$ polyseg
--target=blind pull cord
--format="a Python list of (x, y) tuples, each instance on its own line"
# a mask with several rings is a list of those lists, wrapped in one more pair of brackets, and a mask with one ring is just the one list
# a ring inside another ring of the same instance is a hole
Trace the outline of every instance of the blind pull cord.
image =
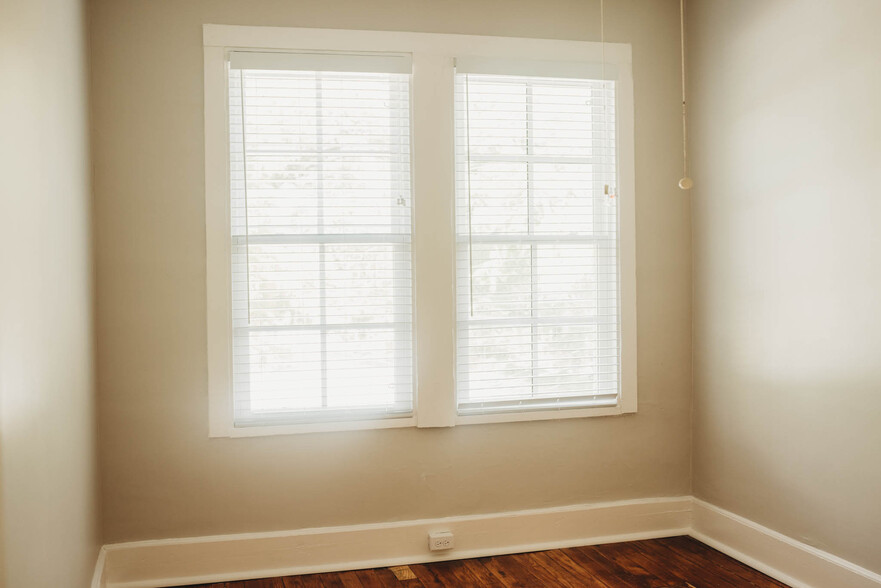
[(693, 186), (693, 181), (688, 174), (687, 122), (686, 78), (686, 42), (685, 19), (685, 0), (680, 0), (680, 30), (681, 52), (681, 81), (682, 103), (682, 122), (683, 144), (683, 176), (677, 185), (683, 190), (690, 190)]

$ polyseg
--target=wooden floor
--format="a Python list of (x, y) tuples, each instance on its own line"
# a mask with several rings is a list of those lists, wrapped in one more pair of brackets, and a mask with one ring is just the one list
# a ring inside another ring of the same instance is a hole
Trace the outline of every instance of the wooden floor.
[(663, 539), (612, 544), (398, 567), (199, 585), (190, 588), (296, 588), (305, 587), (350, 588), (421, 588), (483, 586), (501, 587), (626, 588), (729, 588), (733, 587), (778, 588), (785, 585), (689, 537), (675, 537)]
[(435, 563), (375, 569), (201, 585), (193, 588), (292, 588), (297, 587), (358, 588), (420, 588), (482, 586), (504, 587), (623, 588), (712, 588), (749, 587), (766, 588), (787, 586), (689, 537), (675, 537), (664, 539), (640, 541)]

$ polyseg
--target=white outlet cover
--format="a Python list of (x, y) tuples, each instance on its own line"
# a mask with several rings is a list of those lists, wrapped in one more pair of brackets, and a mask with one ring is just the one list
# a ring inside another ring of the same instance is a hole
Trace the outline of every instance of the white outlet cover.
[(429, 547), (430, 551), (439, 551), (452, 549), (454, 546), (454, 537), (452, 532), (448, 531), (429, 532)]

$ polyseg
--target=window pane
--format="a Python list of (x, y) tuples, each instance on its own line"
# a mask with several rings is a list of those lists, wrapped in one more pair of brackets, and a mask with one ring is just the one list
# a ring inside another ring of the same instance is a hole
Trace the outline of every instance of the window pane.
[(393, 73), (298, 71), (230, 68), (229, 85), (235, 425), (274, 424), (412, 415), (412, 335), (409, 75)]
[(617, 302), (617, 210), (614, 194), (615, 169), (614, 82), (475, 74), (456, 75), (457, 391), (459, 414), (615, 405), (618, 393), (619, 349)]

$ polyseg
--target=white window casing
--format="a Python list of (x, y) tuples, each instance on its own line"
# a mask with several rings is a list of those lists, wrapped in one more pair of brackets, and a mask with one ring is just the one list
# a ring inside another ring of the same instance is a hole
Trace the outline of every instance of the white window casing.
[[(629, 45), (566, 41), (393, 32), (204, 25), (209, 436), (241, 436), (407, 426), (432, 427), (474, 423), (611, 415), (636, 411), (636, 310), (632, 77)], [(579, 153), (563, 153), (565, 132), (543, 115), (504, 122), (522, 129), (517, 152), (493, 162), (487, 149), (472, 148), (471, 183), (471, 207), (463, 208), (463, 154), (463, 81), (478, 93), (505, 78), (518, 95), (538, 90), (545, 109), (575, 97), (578, 112), (586, 135), (573, 140)], [(463, 344), (463, 331), (477, 325), (471, 321), (508, 321), (509, 345), (524, 344), (528, 354), (509, 348), (506, 364), (462, 370), (474, 348)], [(517, 185), (497, 202), (475, 192), (474, 183), (503, 180)], [(346, 123), (358, 125), (357, 138), (374, 149), (365, 158), (340, 156), (352, 134)], [(506, 396), (486, 385), (486, 369), (501, 369), (516, 393)], [(348, 112), (345, 100), (381, 97), (381, 110)], [(513, 281), (492, 283), (492, 267), (505, 257), (514, 271)], [(271, 153), (274, 141), (284, 143), (284, 166)], [(513, 202), (525, 215), (497, 213)], [(374, 213), (358, 217), (355, 199)], [(321, 148), (290, 154), (311, 141)], [(283, 333), (284, 343), (256, 340)], [(579, 269), (562, 272), (559, 260)], [(524, 299), (509, 300), (522, 285)]]

